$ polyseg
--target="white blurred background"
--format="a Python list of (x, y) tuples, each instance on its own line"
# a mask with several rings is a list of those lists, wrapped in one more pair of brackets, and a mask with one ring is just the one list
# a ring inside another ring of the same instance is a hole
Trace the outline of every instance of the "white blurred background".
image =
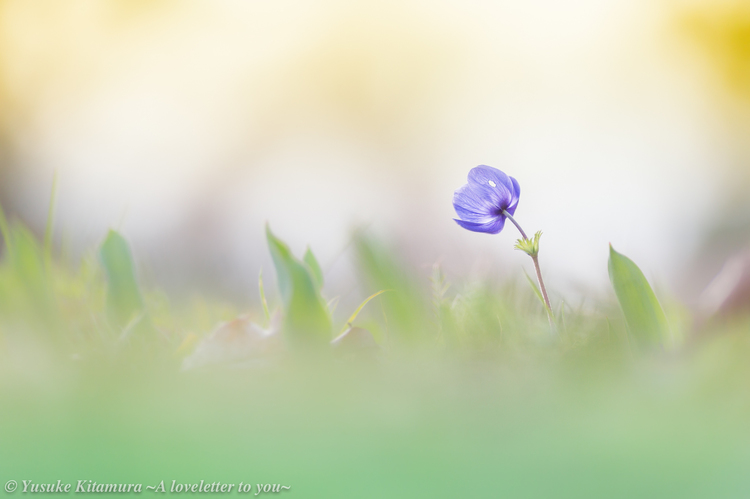
[(99, 241), (108, 227), (117, 227), (131, 240), (148, 279), (173, 290), (210, 289), (231, 296), (253, 296), (259, 267), (271, 268), (262, 231), (265, 221), (300, 254), (309, 243), (318, 255), (336, 295), (352, 287), (347, 247), (356, 226), (398, 246), (410, 263), (421, 269), (441, 260), (451, 277), (493, 270), (499, 275), (517, 273), (528, 258), (511, 248), (517, 235), (510, 225), (497, 237), (468, 232), (453, 223), (452, 193), (465, 182), (468, 170), (481, 163), (497, 167), (518, 179), (523, 190), (516, 218), (529, 234), (543, 229), (542, 258), (549, 287), (564, 296), (607, 287), (607, 243), (634, 259), (654, 281), (690, 302), (730, 254), (749, 241), (750, 7), (749, 2), (622, 0), (404, 1), (394, 2), (189, 0), (177, 1), (85, 0), (0, 0), (0, 201), (7, 211), (42, 230), (54, 171), (58, 173), (57, 233), (75, 255)]

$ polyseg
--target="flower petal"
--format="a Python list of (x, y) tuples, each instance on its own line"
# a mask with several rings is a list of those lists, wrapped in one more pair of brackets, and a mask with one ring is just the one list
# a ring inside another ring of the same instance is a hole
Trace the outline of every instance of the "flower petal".
[(464, 228), (471, 231), (495, 234), (499, 233), (503, 229), (505, 222), (505, 217), (501, 216), (487, 223), (478, 223), (470, 222), (458, 219), (454, 219), (454, 221)]
[(453, 203), (456, 211), (460, 218), (467, 221), (478, 223), (486, 223), (498, 216), (498, 212), (504, 200), (500, 199), (498, 195), (498, 191), (486, 186), (471, 183), (463, 186), (454, 193)]
[(481, 165), (472, 169), (469, 173), (468, 177), (470, 185), (490, 191), (494, 193), (495, 203), (496, 207), (500, 210), (505, 209), (517, 202), (517, 196), (513, 196), (515, 192), (520, 192), (520, 187), (516, 190), (518, 184), (504, 173), (498, 169), (484, 165)]
[(511, 191), (511, 200), (509, 205), (506, 209), (512, 216), (515, 212), (516, 208), (520, 198), (520, 186), (515, 178), (509, 177), (512, 184), (513, 189)]
[(514, 187), (509, 177), (505, 173), (498, 169), (485, 165), (480, 165), (470, 170), (468, 177), (470, 183), (475, 183), (492, 187), (504, 187), (509, 193), (513, 191)]

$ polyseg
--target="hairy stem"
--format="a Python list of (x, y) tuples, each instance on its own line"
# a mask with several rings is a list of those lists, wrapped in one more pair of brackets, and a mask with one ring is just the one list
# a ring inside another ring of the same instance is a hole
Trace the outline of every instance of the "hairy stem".
[(528, 240), (528, 238), (523, 230), (517, 222), (507, 211), (503, 210), (503, 215), (507, 218), (514, 224), (521, 234), (524, 240)]
[(539, 263), (538, 256), (533, 256), (532, 258), (535, 268), (537, 277), (540, 287), (540, 289), (546, 305), (548, 315), (551, 323), (553, 322), (551, 305), (548, 296), (545, 285), (543, 280)]
[[(538, 259), (538, 256), (531, 256), (534, 264), (537, 277), (540, 288), (544, 301), (549, 321), (551, 326), (554, 326), (554, 321), (551, 306), (543, 279)], [(507, 211), (503, 210), (503, 215), (511, 221), (516, 227), (518, 229), (524, 240), (528, 240), (526, 234), (518, 223)]]

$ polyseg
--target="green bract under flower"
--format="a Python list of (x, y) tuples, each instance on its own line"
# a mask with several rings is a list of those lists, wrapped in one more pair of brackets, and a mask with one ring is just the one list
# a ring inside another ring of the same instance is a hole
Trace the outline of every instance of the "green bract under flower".
[(530, 239), (519, 239), (514, 247), (519, 250), (523, 251), (529, 255), (533, 257), (537, 257), (539, 250), (539, 240), (543, 232), (539, 231)]

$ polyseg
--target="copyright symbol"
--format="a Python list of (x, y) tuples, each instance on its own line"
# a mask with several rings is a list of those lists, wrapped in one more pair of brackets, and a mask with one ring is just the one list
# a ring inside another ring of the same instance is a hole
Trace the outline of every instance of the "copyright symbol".
[(14, 480), (9, 480), (5, 485), (5, 490), (7, 493), (11, 493), (15, 491), (18, 485), (16, 481)]

